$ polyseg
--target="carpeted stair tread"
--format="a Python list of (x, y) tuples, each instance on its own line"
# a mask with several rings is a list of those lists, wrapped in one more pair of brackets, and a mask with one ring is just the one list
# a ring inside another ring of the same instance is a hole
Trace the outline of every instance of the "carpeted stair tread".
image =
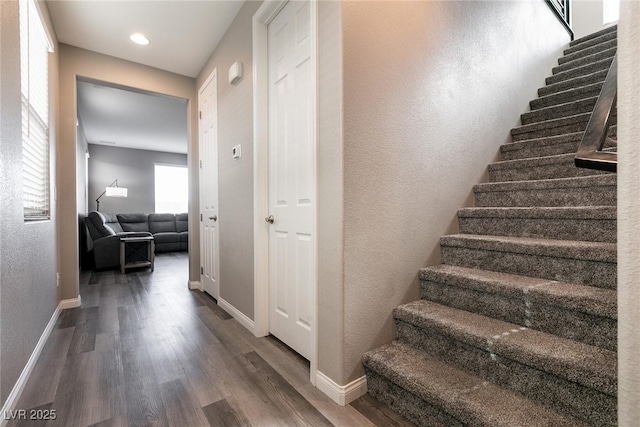
[(453, 247), (461, 247), (488, 250), (498, 252), (510, 252), (559, 258), (565, 258), (610, 263), (616, 263), (616, 244), (604, 242), (590, 242), (570, 240), (557, 240), (522, 237), (477, 235), (455, 234), (441, 237), (440, 241), (442, 245)]
[(568, 103), (598, 96), (602, 88), (603, 83), (601, 82), (569, 89), (563, 91), (540, 97), (529, 102), (532, 111), (547, 107)]
[[(490, 293), (514, 299), (531, 300), (531, 302), (554, 306), (568, 310), (579, 311), (587, 314), (615, 319), (617, 318), (617, 293), (612, 290), (555, 281), (551, 280), (456, 266), (442, 264), (420, 269), (420, 281), (432, 281), (485, 293)], [(422, 299), (430, 299), (425, 294)]]
[(527, 125), (539, 122), (571, 116), (586, 113), (590, 114), (593, 110), (598, 96), (592, 96), (581, 100), (548, 106), (525, 113), (521, 115), (521, 121), (522, 125)]
[(603, 68), (603, 69), (584, 75), (571, 78), (555, 83), (550, 84), (538, 89), (538, 96), (540, 97), (567, 90), (574, 88), (602, 82), (604, 81), (608, 72), (608, 67)]
[(604, 59), (613, 58), (617, 50), (617, 47), (613, 47), (596, 53), (591, 55), (585, 56), (563, 64), (557, 66), (552, 69), (552, 74), (556, 74), (571, 70), (590, 64), (595, 63), (599, 61)]
[[(570, 116), (547, 120), (520, 126), (512, 129), (511, 134), (512, 141), (517, 141), (538, 138), (548, 136), (563, 135), (568, 133), (572, 133), (585, 131), (588, 122), (592, 114), (588, 112)], [(613, 124), (617, 124), (617, 116), (615, 112), (611, 120)]]
[(547, 137), (537, 138), (507, 143), (500, 147), (502, 160), (512, 160), (552, 155), (571, 153), (575, 153), (579, 144), (582, 139), (584, 132), (576, 132), (567, 134)]
[(613, 40), (617, 38), (617, 27), (616, 30), (611, 30), (605, 33), (587, 40), (582, 41), (577, 44), (572, 45), (568, 48), (563, 51), (563, 55), (568, 55), (593, 46), (601, 44), (610, 40)]
[(553, 280), (603, 288), (615, 289), (617, 281), (616, 243), (542, 239), (522, 237), (458, 234), (441, 237), (440, 242), (441, 259), (444, 264), (473, 268), (482, 268), (488, 270)]
[[(575, 155), (579, 144), (583, 136), (584, 132), (576, 132), (568, 134), (536, 138), (506, 143), (500, 147), (501, 155), (503, 161), (538, 157), (543, 157), (570, 153)], [(614, 125), (609, 128), (609, 135), (616, 135), (618, 126)], [(609, 148), (615, 146), (611, 141), (607, 141), (604, 148)]]
[[(589, 176), (608, 173), (607, 172), (593, 169), (579, 168), (575, 167), (575, 153), (569, 153), (556, 155), (512, 160), (508, 160), (492, 163), (488, 167), (490, 182), (499, 182), (561, 178), (581, 176)], [(606, 151), (615, 151), (615, 148), (610, 148)]]
[(616, 374), (617, 354), (611, 351), (581, 343), (492, 318), (449, 307), (425, 300), (418, 300), (397, 307), (394, 312), (395, 318), (418, 328), (441, 334), (460, 342), (486, 351), (492, 355), (501, 356), (524, 365), (543, 371), (596, 390), (611, 396), (616, 396), (617, 384)]
[(598, 44), (567, 54), (560, 58), (557, 63), (562, 64), (576, 60), (580, 58), (598, 53), (605, 50), (617, 47), (617, 42), (616, 37)]
[(600, 37), (607, 34), (616, 33), (617, 31), (617, 25), (613, 25), (593, 33), (584, 36), (580, 38), (574, 40), (569, 43), (569, 47), (574, 47), (582, 44), (586, 42)]
[[(539, 426), (557, 427), (566, 426), (582, 426), (581, 422), (571, 417), (556, 412), (445, 363), (402, 343), (395, 342), (367, 353), (363, 357), (363, 363), (366, 368), (388, 379), (414, 395), (452, 417), (463, 425), (484, 426), (488, 427)], [(403, 402), (398, 402), (401, 411)]]
[(585, 64), (585, 65), (564, 71), (560, 71), (545, 78), (545, 84), (550, 85), (562, 82), (579, 77), (589, 75), (603, 70), (608, 71), (613, 60), (613, 56), (611, 56), (592, 63)]
[(458, 211), (458, 219), (461, 234), (474, 234), (540, 238), (566, 240), (574, 240), (600, 242), (617, 242), (616, 223), (616, 206), (579, 206), (577, 207), (483, 207), (463, 208)]
[(476, 207), (487, 207), (491, 206), (500, 207), (512, 206), (516, 207), (537, 206), (584, 206), (588, 205), (603, 206), (614, 206), (617, 202), (617, 191), (616, 182), (618, 177), (614, 174), (602, 174), (580, 177), (487, 183), (477, 184), (473, 187)]

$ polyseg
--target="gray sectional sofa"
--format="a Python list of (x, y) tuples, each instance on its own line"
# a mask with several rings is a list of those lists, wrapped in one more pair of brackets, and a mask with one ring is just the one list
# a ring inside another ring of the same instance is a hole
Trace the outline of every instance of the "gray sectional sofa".
[(85, 220), (86, 225), (93, 244), (93, 256), (95, 268), (100, 269), (115, 268), (119, 267), (120, 257), (120, 237), (153, 236), (155, 244), (155, 252), (186, 251), (188, 247), (188, 214), (172, 214), (160, 213), (146, 214), (142, 213), (124, 214), (112, 214), (94, 211), (89, 213)]

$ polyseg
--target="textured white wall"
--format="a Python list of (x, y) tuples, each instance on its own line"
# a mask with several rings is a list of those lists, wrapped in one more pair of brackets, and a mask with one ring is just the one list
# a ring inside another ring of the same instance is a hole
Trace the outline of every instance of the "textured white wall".
[[(254, 319), (254, 299), (253, 282), (254, 278), (253, 245), (253, 122), (252, 101), (253, 97), (252, 54), (252, 17), (262, 2), (247, 1), (240, 10), (224, 36), (196, 79), (198, 91), (216, 66), (218, 82), (218, 181), (220, 277), (220, 297), (250, 318)], [(236, 85), (228, 84), (228, 70), (235, 61), (240, 61), (243, 65), (244, 75), (241, 81)], [(231, 149), (238, 144), (242, 144), (242, 158), (238, 160), (232, 158)]]
[[(18, 1), (0, 1), (0, 56), (2, 60), (0, 68), (0, 103), (2, 107), (0, 142), (0, 278), (2, 284), (0, 288), (0, 407), (4, 404), (58, 304), (59, 298), (56, 279), (58, 257), (56, 253), (57, 238), (56, 227), (58, 216), (53, 194), (56, 171), (56, 148), (58, 144), (56, 133), (58, 90), (57, 78), (58, 60), (57, 49), (49, 58), (50, 147), (51, 187), (51, 220), (25, 224), (23, 216), (22, 187), (22, 172), (19, 27)], [(50, 24), (45, 6), (45, 25)]]
[(392, 310), (396, 305), (418, 298), (418, 272), (421, 267), (439, 262), (439, 237), (457, 230), (455, 210), (472, 203), (472, 185), (483, 180), (488, 163), (496, 159), (500, 144), (508, 142), (510, 129), (519, 124), (519, 115), (528, 110), (528, 101), (533, 99), (569, 40), (569, 35), (544, 1), (512, 1), (343, 2), (344, 110), (344, 274), (345, 345), (343, 367), (344, 380), (348, 382), (364, 374), (359, 360), (364, 352), (391, 340), (393, 336)]
[(620, 427), (635, 427), (640, 425), (640, 328), (640, 248), (640, 80), (640, 29), (637, 24), (640, 20), (640, 2), (630, 1), (623, 1), (621, 5), (621, 17), (618, 34), (618, 58), (619, 64), (618, 79), (618, 119), (619, 151), (618, 178), (618, 365), (618, 401), (619, 423)]

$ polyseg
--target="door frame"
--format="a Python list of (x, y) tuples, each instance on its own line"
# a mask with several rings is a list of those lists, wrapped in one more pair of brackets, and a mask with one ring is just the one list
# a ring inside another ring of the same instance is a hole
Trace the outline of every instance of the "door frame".
[[(203, 192), (202, 183), (202, 170), (201, 145), (203, 142), (200, 137), (201, 127), (201, 120), (199, 115), (202, 110), (201, 98), (204, 90), (211, 83), (215, 83), (216, 103), (216, 133), (218, 133), (218, 94), (217, 67), (215, 67), (203, 83), (198, 89), (197, 95), (198, 119), (198, 180), (199, 184), (198, 197), (198, 210), (197, 214), (200, 245), (199, 250), (200, 253), (199, 260), (200, 271), (198, 288), (201, 292), (205, 292), (203, 280), (203, 262), (204, 252), (203, 248), (204, 244), (202, 210), (202, 196)], [(217, 279), (217, 295), (210, 295), (218, 300), (220, 296), (220, 283), (219, 272), (220, 264), (219, 243), (220, 235), (219, 224), (218, 226), (215, 253), (218, 258), (216, 264), (218, 268), (216, 279)], [(219, 170), (216, 166), (216, 187), (219, 183)], [(218, 205), (219, 199), (218, 191), (216, 191), (217, 198), (216, 205)], [(218, 135), (216, 135), (216, 150), (218, 146)], [(219, 157), (216, 153), (216, 159)]]
[[(290, 0), (265, 0), (252, 19), (253, 49), (253, 101), (254, 133), (253, 137), (254, 177), (253, 183), (254, 195), (254, 336), (261, 337), (269, 335), (269, 228), (264, 218), (269, 215), (269, 124), (268, 37), (268, 26)], [(311, 324), (312, 346), (310, 365), (310, 381), (314, 386), (316, 381), (318, 353), (317, 332), (317, 300), (317, 244), (318, 240), (317, 211), (318, 207), (317, 170), (316, 166), (316, 187), (315, 191), (316, 211), (314, 228), (316, 235), (316, 252), (315, 267), (316, 271), (312, 285), (312, 320)], [(312, 86), (315, 87), (313, 107), (313, 122), (316, 145), (316, 153), (315, 157), (317, 166), (318, 117), (317, 104), (318, 99), (317, 58), (317, 15), (317, 0), (310, 0), (311, 27), (310, 32), (312, 36), (311, 51)]]

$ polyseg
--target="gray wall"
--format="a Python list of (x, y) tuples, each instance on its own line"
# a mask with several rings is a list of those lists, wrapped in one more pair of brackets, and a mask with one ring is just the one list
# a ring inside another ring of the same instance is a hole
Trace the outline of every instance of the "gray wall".
[[(253, 126), (252, 101), (253, 97), (252, 72), (252, 17), (262, 2), (249, 1), (244, 4), (222, 40), (195, 81), (197, 88), (201, 87), (216, 66), (218, 73), (218, 183), (220, 278), (220, 297), (252, 319), (254, 315), (253, 220)], [(237, 86), (228, 84), (228, 69), (236, 61), (243, 63), (244, 77)], [(231, 150), (237, 144), (242, 144), (242, 158), (237, 160), (232, 159)]]
[(344, 129), (344, 357), (340, 385), (363, 375), (360, 359), (365, 351), (390, 341), (393, 336), (392, 310), (397, 305), (419, 297), (418, 272), (421, 267), (439, 262), (439, 236), (457, 231), (456, 209), (472, 204), (472, 185), (485, 180), (486, 165), (496, 159), (500, 144), (509, 141), (509, 129), (519, 124), (519, 115), (528, 110), (528, 101), (533, 99), (569, 40), (567, 33), (543, 0), (517, 2), (488, 1), (362, 2), (342, 2)]
[[(22, 187), (21, 112), (18, 2), (0, 1), (0, 99), (0, 323), (0, 407), (4, 404), (57, 306), (59, 298), (56, 286), (57, 256), (56, 248), (57, 244), (56, 223), (58, 216), (53, 193), (56, 171), (57, 126), (58, 74), (58, 53), (51, 54), (49, 70), (50, 98), (51, 220), (28, 224), (23, 221)], [(48, 19), (45, 6), (44, 12)]]
[(90, 211), (96, 210), (96, 198), (117, 178), (119, 186), (128, 188), (128, 198), (113, 198), (104, 196), (100, 200), (100, 211), (112, 213), (155, 213), (155, 194), (154, 167), (155, 163), (179, 165), (187, 165), (187, 154), (169, 153), (89, 144), (89, 151), (90, 155), (88, 169), (89, 184), (88, 189)]
[(604, 28), (603, 19), (603, 0), (573, 0), (571, 3), (571, 26), (576, 39), (600, 30)]

